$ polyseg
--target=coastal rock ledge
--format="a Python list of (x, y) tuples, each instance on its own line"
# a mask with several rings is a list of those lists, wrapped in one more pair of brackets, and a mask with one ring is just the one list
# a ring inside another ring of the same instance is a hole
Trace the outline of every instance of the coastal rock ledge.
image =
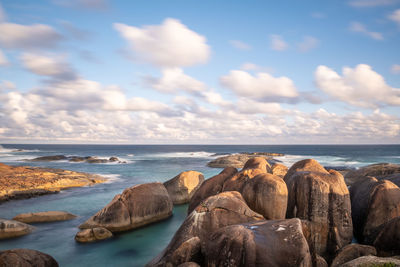
[(8, 200), (28, 198), (51, 193), (56, 193), (65, 188), (78, 187), (92, 185), (105, 182), (105, 178), (95, 175), (59, 169), (43, 168), (16, 166), (10, 166), (0, 163), (0, 203)]
[(230, 167), (239, 168), (243, 168), (245, 164), (248, 160), (256, 157), (260, 157), (264, 158), (268, 161), (270, 161), (274, 159), (272, 157), (280, 156), (284, 156), (284, 154), (278, 153), (256, 152), (253, 153), (241, 153), (224, 156), (219, 157), (211, 161), (207, 164), (208, 167), (217, 168), (223, 168)]
[(45, 211), (47, 212), (26, 213), (20, 214), (14, 217), (13, 220), (14, 220), (25, 223), (39, 223), (48, 222), (61, 221), (70, 220), (76, 218), (77, 216), (67, 212), (61, 211)]

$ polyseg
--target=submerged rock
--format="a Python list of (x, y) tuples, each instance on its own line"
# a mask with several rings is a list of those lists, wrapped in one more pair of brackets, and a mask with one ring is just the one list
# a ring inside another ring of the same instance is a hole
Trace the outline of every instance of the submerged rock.
[(138, 185), (125, 189), (122, 194), (116, 195), (112, 201), (85, 222), (79, 226), (82, 229), (99, 227), (103, 227), (113, 232), (125, 231), (168, 218), (172, 215), (173, 204), (167, 191), (163, 184), (159, 183), (149, 183)]
[(273, 267), (290, 266), (312, 266), (311, 256), (307, 242), (302, 232), (301, 223), (299, 219), (290, 219), (286, 220), (275, 220), (227, 226), (216, 231), (207, 239), (203, 247), (206, 266), (269, 266)]
[(32, 159), (28, 160), (31, 161), (51, 161), (66, 160), (69, 158), (64, 155), (55, 155), (51, 156), (45, 156), (39, 157)]
[(42, 252), (34, 250), (28, 249), (12, 249), (10, 250), (0, 251), (0, 266), (5, 267), (57, 267), (59, 266), (55, 259), (51, 256)]
[(34, 228), (31, 226), (27, 224), (20, 222), (12, 220), (10, 220), (0, 219), (0, 239), (12, 238), (22, 236), (28, 234), (32, 232)]
[(204, 177), (202, 173), (195, 171), (186, 171), (181, 173), (173, 178), (165, 182), (164, 184), (172, 200), (173, 204), (183, 204), (188, 203), (196, 191), (200, 186), (204, 180)]
[(61, 211), (45, 211), (47, 212), (26, 213), (17, 215), (12, 219), (18, 221), (25, 223), (37, 223), (48, 222), (59, 221), (70, 220), (76, 218), (77, 216), (67, 212)]
[[(202, 243), (213, 231), (225, 226), (234, 224), (264, 220), (263, 216), (253, 211), (248, 207), (240, 193), (233, 191), (229, 192), (224, 192), (208, 198), (197, 207), (193, 212), (189, 214), (168, 245), (157, 257), (150, 262), (147, 266), (173, 266), (172, 261), (174, 261), (175, 257), (182, 249), (184, 243), (193, 238), (198, 237)], [(189, 247), (189, 251), (195, 251), (196, 243), (191, 245)], [(194, 261), (194, 259), (184, 259), (188, 261)]]
[(188, 214), (189, 214), (204, 200), (211, 196), (218, 194), (222, 192), (224, 182), (231, 177), (237, 173), (236, 168), (230, 167), (226, 167), (223, 171), (216, 175), (204, 181), (196, 191), (193, 195), (189, 203)]
[(342, 175), (335, 170), (326, 171), (316, 160), (308, 159), (295, 163), (289, 170), (285, 177), (289, 193), (288, 198), (287, 218), (299, 218), (303, 220), (303, 231), (309, 243), (310, 248), (313, 253), (320, 255), (329, 261), (336, 253), (340, 248), (350, 243), (353, 235), (350, 195)]
[(111, 232), (105, 228), (101, 227), (95, 227), (97, 228), (88, 229), (84, 229), (80, 231), (76, 234), (75, 239), (77, 242), (84, 243), (94, 242), (110, 238), (113, 236), (112, 232)]

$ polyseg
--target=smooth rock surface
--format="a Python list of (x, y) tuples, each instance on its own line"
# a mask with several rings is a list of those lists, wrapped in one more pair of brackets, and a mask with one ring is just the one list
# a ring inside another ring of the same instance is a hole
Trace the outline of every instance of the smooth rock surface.
[(0, 266), (3, 267), (57, 267), (59, 266), (55, 259), (51, 256), (42, 252), (34, 250), (28, 249), (12, 249), (10, 250), (0, 251)]
[(312, 266), (311, 256), (307, 242), (302, 232), (301, 223), (299, 219), (290, 219), (288, 220), (275, 220), (227, 226), (216, 231), (208, 238), (202, 249), (205, 255), (205, 266), (268, 266), (272, 267), (291, 266)]
[(17, 215), (12, 219), (18, 221), (25, 223), (35, 223), (50, 222), (59, 221), (70, 220), (76, 218), (77, 216), (67, 212), (61, 211), (48, 211), (44, 212), (26, 213), (25, 213)]
[(132, 229), (158, 221), (168, 218), (172, 215), (173, 204), (167, 191), (163, 184), (159, 183), (148, 183), (133, 186), (124, 190), (122, 194), (116, 195), (113, 200), (102, 209), (84, 223), (80, 225), (81, 229), (100, 227), (104, 227), (112, 232), (118, 232)]
[(376, 249), (372, 246), (356, 244), (349, 244), (339, 250), (336, 256), (332, 262), (331, 267), (339, 267), (343, 265), (345, 263), (353, 260), (363, 256), (366, 256), (371, 255), (376, 257), (377, 253)]
[(31, 226), (27, 224), (20, 222), (12, 220), (10, 220), (0, 219), (0, 239), (12, 238), (22, 236), (28, 234), (32, 232), (34, 228)]
[[(395, 258), (384, 258), (373, 256), (363, 256), (348, 262), (342, 265), (342, 267), (379, 267), (384, 266), (384, 267), (388, 266), (393, 267), (400, 267), (400, 260)], [(384, 264), (391, 264), (385, 266)]]
[(233, 167), (227, 167), (217, 175), (214, 176), (204, 181), (196, 191), (193, 195), (189, 203), (188, 214), (189, 214), (204, 200), (211, 196), (218, 194), (222, 192), (224, 182), (231, 177), (237, 173), (237, 169)]
[(282, 178), (287, 174), (288, 169), (289, 168), (284, 165), (279, 163), (276, 163), (271, 166), (271, 173), (274, 175), (278, 176)]
[(346, 183), (351, 186), (352, 185), (358, 181), (361, 180), (366, 176), (370, 176), (378, 178), (378, 179), (386, 177), (393, 174), (400, 174), (400, 165), (388, 163), (377, 163), (379, 164), (374, 164), (363, 167), (357, 170), (353, 170), (348, 172), (345, 176)]
[(352, 239), (353, 233), (350, 196), (348, 189), (341, 174), (334, 170), (326, 171), (323, 166), (316, 161), (307, 159), (296, 163), (289, 169), (285, 177), (285, 181), (288, 188), (288, 199), (287, 218), (299, 218), (303, 220), (303, 231), (312, 252), (323, 257), (329, 262), (340, 248), (350, 243)]
[(383, 228), (381, 230), (375, 240), (373, 244), (378, 251), (378, 255), (386, 257), (391, 256), (400, 255), (400, 217), (397, 217), (384, 224)]
[(97, 228), (88, 229), (84, 229), (80, 231), (76, 234), (75, 239), (77, 242), (84, 243), (94, 242), (107, 239), (112, 237), (113, 236), (112, 232), (111, 232), (105, 228), (101, 227), (95, 227)]
[(225, 192), (209, 197), (203, 202), (191, 213), (190, 213), (176, 233), (164, 251), (151, 261), (147, 266), (168, 266), (171, 262), (175, 251), (181, 247), (183, 243), (194, 237), (198, 237), (202, 243), (213, 231), (225, 226), (234, 224), (264, 220), (263, 216), (252, 211), (247, 205), (240, 193), (233, 191), (229, 192)]
[(200, 186), (204, 180), (204, 177), (202, 173), (195, 171), (185, 171), (176, 176), (168, 181), (164, 182), (164, 186), (165, 186), (172, 200), (173, 204), (183, 204), (188, 203), (193, 195)]

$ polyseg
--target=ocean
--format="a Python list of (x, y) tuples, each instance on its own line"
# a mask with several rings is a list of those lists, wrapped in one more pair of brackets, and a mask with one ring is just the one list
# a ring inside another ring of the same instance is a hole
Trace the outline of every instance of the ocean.
[[(358, 168), (369, 164), (385, 162), (400, 164), (400, 145), (59, 145), (7, 144), (0, 146), (0, 162), (11, 165), (23, 165), (58, 168), (103, 175), (109, 179), (107, 183), (86, 187), (65, 190), (58, 194), (47, 195), (30, 199), (12, 201), (0, 204), (0, 218), (9, 219), (20, 213), (56, 210), (63, 210), (78, 215), (77, 219), (61, 222), (35, 224), (36, 229), (33, 233), (19, 238), (0, 241), (0, 250), (16, 248), (26, 248), (35, 249), (52, 255), (61, 266), (143, 266), (164, 249), (186, 216), (187, 205), (174, 206), (173, 217), (161, 222), (117, 235), (113, 238), (102, 242), (81, 245), (73, 240), (79, 225), (103, 207), (117, 194), (122, 192), (125, 188), (138, 184), (158, 181), (165, 182), (183, 171), (190, 170), (200, 171), (207, 178), (219, 173), (221, 169), (206, 167), (207, 163), (218, 156), (241, 152), (273, 152), (286, 154), (275, 158), (289, 167), (294, 163), (302, 159), (311, 158), (315, 159), (325, 166), (340, 168)], [(102, 158), (117, 157), (126, 164), (112, 163), (95, 164), (85, 163), (74, 163), (66, 161), (44, 162), (27, 162), (23, 160), (48, 155), (85, 156), (96, 156)]]

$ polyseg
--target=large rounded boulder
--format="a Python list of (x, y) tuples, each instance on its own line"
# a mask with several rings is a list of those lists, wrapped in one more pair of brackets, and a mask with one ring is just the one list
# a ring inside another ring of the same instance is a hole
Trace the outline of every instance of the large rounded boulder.
[(362, 257), (357, 258), (341, 265), (341, 267), (400, 267), (400, 259), (387, 257), (366, 256), (362, 256)]
[(246, 202), (251, 209), (264, 216), (267, 220), (284, 219), (286, 215), (288, 192), (286, 184), (283, 179), (277, 176), (267, 173), (263, 174), (260, 174), (253, 178), (247, 181), (242, 189), (241, 193)]
[(118, 232), (132, 229), (158, 221), (168, 218), (172, 215), (173, 204), (167, 191), (163, 184), (159, 183), (149, 183), (138, 185), (125, 189), (122, 194), (116, 195), (112, 201), (101, 210), (82, 224), (80, 226), (81, 229), (93, 228), (98, 227), (103, 227), (112, 232)]
[(284, 165), (279, 163), (276, 163), (272, 165), (271, 169), (271, 173), (282, 178), (287, 174), (288, 169), (289, 168)]
[(299, 218), (303, 220), (303, 230), (313, 254), (314, 253), (320, 255), (325, 258), (329, 262), (339, 249), (352, 241), (353, 231), (351, 216), (351, 209), (350, 194), (342, 176), (339, 172), (332, 170), (328, 171), (316, 161), (308, 159), (296, 163), (289, 169), (284, 179), (287, 184), (288, 190), (288, 197), (287, 218)]
[(237, 169), (233, 167), (226, 167), (223, 171), (216, 175), (204, 181), (198, 189), (193, 195), (190, 200), (188, 210), (188, 215), (204, 200), (211, 196), (218, 194), (222, 192), (224, 182), (231, 177), (237, 173)]
[(302, 232), (302, 227), (299, 219), (290, 219), (288, 220), (275, 220), (227, 226), (216, 231), (208, 238), (202, 248), (205, 256), (205, 266), (269, 266), (273, 267), (288, 266), (312, 266), (311, 256), (307, 242)]
[(377, 253), (376, 249), (372, 246), (356, 244), (349, 244), (339, 250), (336, 256), (332, 262), (331, 267), (339, 267), (343, 265), (345, 263), (360, 257), (371, 255), (376, 257)]
[(385, 224), (376, 238), (373, 245), (378, 251), (379, 256), (386, 256), (384, 257), (391, 256), (400, 255), (400, 217), (396, 217)]
[(390, 175), (396, 174), (400, 174), (400, 165), (388, 163), (377, 163), (379, 164), (374, 164), (363, 167), (356, 170), (349, 171), (345, 176), (346, 183), (351, 186), (352, 185), (357, 182), (364, 179), (364, 177), (369, 176), (375, 177), (379, 179), (384, 178)]
[(0, 251), (0, 266), (3, 267), (57, 267), (59, 266), (55, 259), (51, 256), (42, 252), (34, 250), (28, 249), (12, 249), (10, 250)]
[(195, 171), (186, 171), (181, 173), (173, 178), (165, 182), (164, 184), (172, 200), (173, 204), (183, 204), (188, 203), (193, 195), (200, 186), (204, 180), (204, 177), (202, 173)]
[[(198, 237), (201, 244), (213, 232), (218, 229), (228, 225), (264, 220), (263, 216), (251, 210), (247, 205), (240, 193), (233, 191), (221, 193), (208, 198), (199, 205), (193, 212), (189, 214), (164, 251), (149, 263), (148, 266), (176, 266), (182, 263), (175, 257), (180, 255), (183, 248), (187, 251), (191, 251), (194, 256), (195, 254), (198, 243), (194, 237)], [(186, 261), (195, 261), (197, 259), (185, 258)]]
[(372, 245), (380, 231), (383, 229), (384, 224), (397, 217), (400, 216), (400, 188), (391, 182), (386, 180), (380, 180), (380, 181), (373, 177), (365, 177), (365, 179), (359, 181), (351, 186), (350, 190), (352, 207), (352, 212), (354, 227), (354, 233), (359, 242)]
[(34, 228), (31, 226), (27, 224), (20, 222), (12, 220), (10, 220), (0, 219), (0, 239), (4, 239), (17, 237), (22, 236), (28, 234), (32, 232)]

